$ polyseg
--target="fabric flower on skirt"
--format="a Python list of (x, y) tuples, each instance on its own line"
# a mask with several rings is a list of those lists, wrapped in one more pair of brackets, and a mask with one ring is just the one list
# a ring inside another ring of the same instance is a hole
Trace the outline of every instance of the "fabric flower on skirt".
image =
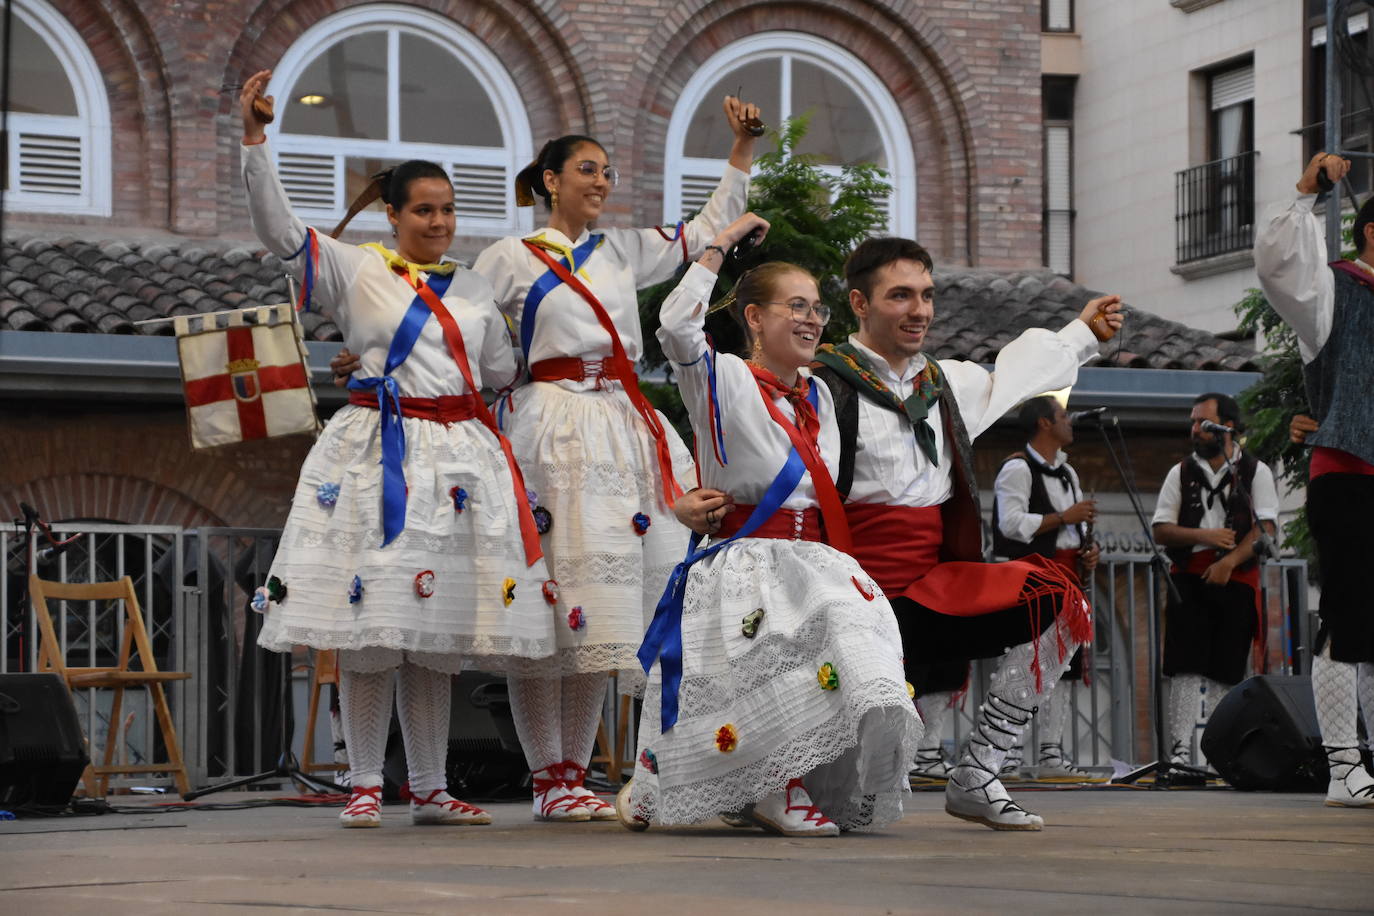
[(270, 599), (266, 586), (256, 589), (251, 599), (251, 606), (254, 611), (258, 613), (266, 613), (269, 609), (269, 603)]
[(465, 508), (465, 504), (469, 495), (466, 490), (458, 486), (454, 486), (450, 491), (450, 495), (453, 501), (455, 512), (461, 514)]
[(738, 735), (735, 728), (732, 724), (727, 723), (719, 728), (715, 734), (715, 742), (719, 751), (723, 753), (729, 753), (736, 749), (738, 742)]
[(353, 578), (347, 593), (349, 604), (358, 604), (362, 599), (364, 588), (360, 576), (355, 575)]
[(647, 772), (651, 774), (658, 774), (656, 757), (650, 749), (646, 748), (642, 750), (639, 759), (639, 764)]
[(839, 684), (838, 676), (833, 664), (829, 662), (825, 662), (820, 666), (817, 676), (818, 681), (822, 689), (827, 690), (834, 690), (838, 688)]
[(532, 515), (537, 532), (542, 535), (548, 533), (551, 529), (553, 523), (553, 519), (550, 511), (542, 506), (537, 506), (532, 509)]
[(512, 578), (507, 577), (503, 582), (502, 591), (503, 602), (506, 607), (513, 603), (515, 597), (516, 581)]
[(570, 611), (568, 615), (568, 624), (571, 629), (575, 631), (580, 631), (585, 629), (587, 621), (581, 606), (574, 606)]
[(542, 595), (547, 604), (552, 605), (556, 604), (559, 596), (558, 584), (556, 580), (550, 579), (544, 582), (542, 586)]
[(749, 613), (743, 618), (741, 630), (743, 635), (747, 638), (751, 639), (755, 638), (765, 614), (764, 609), (760, 608)]
[(429, 598), (433, 596), (434, 592), (435, 573), (431, 570), (424, 570), (416, 575), (414, 581), (414, 588), (418, 597), (423, 598)]
[(326, 482), (320, 484), (317, 488), (316, 498), (320, 506), (327, 508), (332, 508), (336, 505), (338, 497), (340, 493), (340, 484), (332, 482)]
[(279, 604), (284, 602), (287, 597), (287, 589), (282, 580), (275, 576), (270, 576), (266, 584), (266, 588), (268, 596), (272, 601)]
[(527, 488), (526, 492), (526, 496), (529, 507), (532, 511), (538, 506), (538, 493), (532, 489)]
[(914, 701), (916, 696), (916, 691), (913, 684), (907, 680), (906, 685), (906, 689), (909, 697)]
[(632, 517), (632, 525), (636, 534), (642, 536), (646, 533), (651, 524), (651, 519), (645, 513), (639, 512)]

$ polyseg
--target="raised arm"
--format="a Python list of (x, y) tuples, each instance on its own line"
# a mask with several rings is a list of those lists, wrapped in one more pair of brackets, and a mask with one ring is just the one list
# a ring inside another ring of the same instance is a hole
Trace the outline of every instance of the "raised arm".
[[(270, 79), (271, 71), (258, 71), (245, 82), (239, 100), (244, 129), (241, 151), (242, 171), (254, 231), (264, 246), (283, 260), (284, 268), (300, 282), (306, 261), (303, 246), (307, 237), (307, 226), (292, 212), (290, 202), (273, 165), (261, 115), (252, 103)], [(343, 295), (368, 255), (356, 246), (343, 244), (320, 232), (315, 232), (319, 247), (319, 257), (312, 300), (321, 311), (332, 312), (344, 302)]]
[[(755, 139), (744, 126), (746, 121), (759, 115), (757, 106), (744, 103), (728, 95), (723, 102), (725, 116), (732, 129), (733, 137), (729, 163), (720, 182), (701, 211), (683, 226), (687, 259), (696, 258), (704, 251), (705, 246), (746, 210)], [(684, 261), (684, 246), (681, 240), (667, 241), (658, 229), (643, 229), (629, 234), (630, 256), (636, 272), (636, 285), (641, 288), (667, 280)]]
[(1318, 153), (1309, 163), (1297, 185), (1299, 196), (1286, 207), (1276, 212), (1262, 228), (1256, 239), (1254, 252), (1257, 275), (1268, 302), (1295, 331), (1304, 362), (1312, 360), (1324, 345), (1331, 331), (1334, 309), (1334, 286), (1322, 227), (1313, 212), (1317, 191), (1317, 173), (1324, 168), (1331, 180), (1338, 181), (1349, 171), (1350, 162), (1338, 156)]
[(990, 373), (975, 363), (956, 360), (941, 360), (940, 367), (944, 370), (971, 438), (977, 437), (1012, 407), (1030, 397), (1074, 384), (1080, 366), (1097, 354), (1100, 341), (1110, 339), (1121, 327), (1123, 320), (1119, 296), (1103, 296), (1090, 301), (1076, 319), (1057, 332), (1036, 328), (1026, 330), (1001, 350)]

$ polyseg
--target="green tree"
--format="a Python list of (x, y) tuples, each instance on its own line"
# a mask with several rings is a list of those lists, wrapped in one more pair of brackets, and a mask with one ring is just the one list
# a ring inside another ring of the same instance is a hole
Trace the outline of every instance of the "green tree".
[[(877, 202), (891, 191), (884, 171), (873, 164), (846, 165), (837, 176), (821, 169), (819, 156), (795, 152), (808, 127), (807, 116), (789, 119), (772, 133), (777, 146), (757, 159), (758, 170), (751, 183), (749, 209), (770, 221), (770, 232), (762, 244), (738, 257), (730, 257), (721, 270), (715, 295), (722, 298), (745, 271), (766, 261), (785, 260), (805, 268), (818, 277), (823, 301), (831, 306), (832, 318), (826, 330), (826, 340), (840, 341), (855, 328), (842, 277), (843, 262), (856, 245), (884, 224), (884, 212)], [(643, 365), (649, 368), (669, 367), (656, 338), (661, 304), (680, 279), (676, 277), (640, 292), (639, 305), (644, 337)], [(645, 393), (687, 437), (689, 427), (675, 385), (644, 385)], [(707, 329), (721, 351), (739, 351), (744, 337), (726, 311), (708, 316)]]
[[(1234, 308), (1240, 320), (1239, 329), (1246, 334), (1259, 334), (1267, 346), (1261, 361), (1263, 375), (1259, 381), (1241, 393), (1238, 400), (1249, 420), (1246, 447), (1261, 460), (1278, 464), (1277, 480), (1297, 489), (1305, 488), (1309, 475), (1310, 448), (1291, 443), (1288, 424), (1295, 414), (1310, 412), (1303, 381), (1302, 362), (1296, 335), (1272, 307), (1259, 289), (1251, 288)], [(1283, 527), (1284, 544), (1300, 556), (1314, 562), (1316, 554), (1304, 507)], [(1350, 231), (1353, 218), (1348, 216), (1343, 222), (1343, 257), (1354, 257)]]

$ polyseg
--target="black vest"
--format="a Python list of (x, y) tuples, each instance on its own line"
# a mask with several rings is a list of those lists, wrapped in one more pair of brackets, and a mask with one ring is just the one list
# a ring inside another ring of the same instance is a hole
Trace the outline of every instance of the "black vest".
[[(974, 474), (971, 441), (953, 395), (946, 384), (940, 392), (940, 412), (945, 438), (953, 447), (954, 461), (952, 470), (953, 494), (941, 507), (944, 535), (941, 551), (941, 560), (979, 561), (983, 560), (981, 509)], [(847, 499), (853, 480), (857, 450), (860, 393), (830, 368), (818, 363), (810, 367), (813, 375), (823, 381), (832, 392), (841, 442), (841, 455), (835, 483), (843, 499)]]
[[(1252, 512), (1251, 503), (1247, 496), (1253, 493), (1253, 482), (1258, 464), (1257, 459), (1248, 452), (1242, 452), (1238, 468), (1244, 484), (1245, 494), (1231, 481), (1226, 503), (1226, 525), (1235, 532), (1237, 544), (1244, 539), (1252, 527)], [(1180, 463), (1180, 505), (1177, 525), (1188, 528), (1198, 528), (1205, 512), (1204, 474), (1191, 455)], [(1165, 550), (1171, 561), (1181, 570), (1186, 568), (1194, 549), (1190, 545)], [(1237, 568), (1244, 569), (1254, 568), (1258, 561), (1253, 557)]]
[[(992, 513), (993, 550), (997, 556), (1016, 559), (1035, 554), (1049, 557), (1055, 554), (1059, 528), (1053, 528), (1036, 536), (1029, 542), (1015, 540), (1004, 535), (1000, 529), (999, 508), (995, 498)], [(1022, 461), (1029, 467), (1031, 478), (1027, 509), (1031, 514), (1047, 515), (1057, 511), (1049, 500), (1046, 467), (1026, 453), (1017, 451), (1004, 460), (1003, 467), (1013, 461)], [(1056, 478), (1052, 486), (1063, 486)]]
[(1366, 282), (1341, 269), (1333, 269), (1334, 287), (1334, 311), (1331, 333), (1316, 358), (1304, 366), (1304, 382), (1312, 414), (1321, 428), (1307, 438), (1307, 444), (1332, 448), (1347, 452), (1366, 462), (1374, 464), (1374, 400), (1367, 387), (1374, 376), (1374, 276)]

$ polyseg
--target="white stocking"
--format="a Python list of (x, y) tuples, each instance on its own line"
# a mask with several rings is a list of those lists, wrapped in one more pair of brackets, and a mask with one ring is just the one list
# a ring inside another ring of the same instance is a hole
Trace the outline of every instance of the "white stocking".
[(564, 676), (561, 699), (562, 723), (561, 760), (567, 760), (585, 768), (591, 756), (598, 726), (601, 721), (607, 689), (607, 675), (604, 671)]
[(1320, 655), (1313, 657), (1312, 682), (1317, 717), (1323, 743), (1328, 749), (1328, 757), (1332, 762), (1360, 763), (1357, 744), (1357, 664), (1330, 660), (1328, 647)]
[(1217, 708), (1231, 690), (1232, 686), (1210, 679), (1205, 680), (1206, 688), (1206, 712), (1205, 721), (1209, 721)]
[(1374, 663), (1368, 662), (1362, 662), (1357, 665), (1357, 691), (1365, 725), (1367, 740), (1370, 746), (1374, 746)]
[(1167, 722), (1168, 726), (1167, 746), (1161, 749), (1161, 754), (1170, 758), (1178, 758), (1180, 762), (1191, 762), (1192, 740), (1196, 725), (1199, 693), (1203, 677), (1195, 674), (1178, 674), (1171, 677), (1171, 687)]
[(919, 696), (916, 701), (917, 708), (924, 725), (924, 733), (918, 748), (918, 759), (928, 755), (933, 759), (938, 758), (943, 744), (943, 724), (951, 709), (952, 692), (948, 690)]
[(415, 794), (422, 795), (447, 788), (446, 767), (451, 696), (451, 675), (406, 661), (400, 667), (397, 700), (399, 717), (406, 749), (410, 787)]
[(1072, 684), (1060, 681), (1053, 689), (1045, 700), (1038, 715), (1039, 741), (1042, 749), (1051, 744), (1063, 750), (1064, 735), (1072, 703)]
[(374, 672), (357, 672), (346, 669), (339, 670), (339, 685), (342, 720), (350, 769), (351, 786), (380, 786), (392, 705), (395, 677), (393, 669)]
[(564, 760), (562, 745), (562, 704), (561, 699), (563, 679), (559, 677), (511, 677), (507, 679), (514, 723), (530, 770), (536, 773)]

